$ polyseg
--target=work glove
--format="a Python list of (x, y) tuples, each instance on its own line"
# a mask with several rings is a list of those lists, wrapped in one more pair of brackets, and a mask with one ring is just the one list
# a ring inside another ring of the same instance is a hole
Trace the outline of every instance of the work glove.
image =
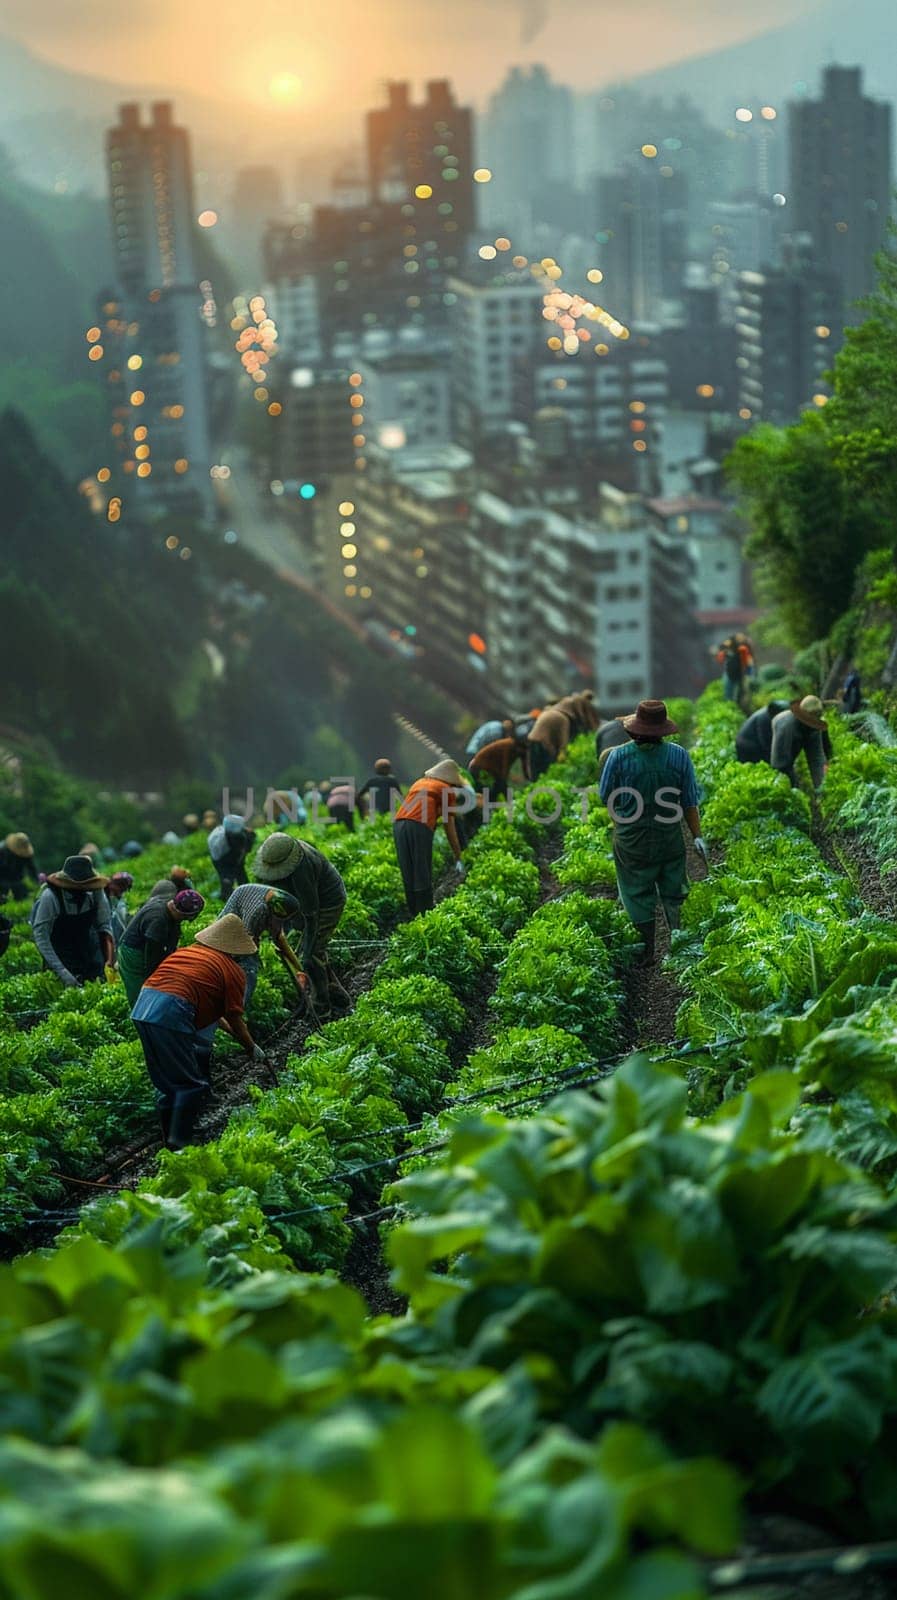
[(463, 878), (466, 873), (466, 864), (461, 860), (457, 860), (455, 863), (455, 870), (458, 875)]
[(699, 836), (694, 838), (693, 842), (695, 850), (707, 866), (709, 866), (709, 852), (706, 843), (702, 837)]
[(267, 1064), (267, 1057), (265, 1051), (258, 1043), (254, 1043), (252, 1049), (251, 1058), (254, 1063), (261, 1064)]
[(83, 980), (74, 976), (73, 974), (67, 972), (60, 978), (66, 988), (81, 987), (83, 983)]

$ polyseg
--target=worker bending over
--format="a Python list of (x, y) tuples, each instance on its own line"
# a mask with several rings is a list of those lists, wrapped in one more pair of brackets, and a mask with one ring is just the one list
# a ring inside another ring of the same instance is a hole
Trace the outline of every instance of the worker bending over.
[(413, 917), (433, 908), (433, 844), (436, 827), (442, 822), (456, 863), (456, 870), (463, 875), (462, 849), (456, 821), (460, 798), (465, 786), (460, 769), (452, 759), (445, 759), (426, 771), (421, 779), (412, 784), (396, 814), (394, 825), (394, 838), (398, 863), (402, 876), (408, 908)]
[(118, 969), (130, 1006), (135, 1006), (141, 988), (162, 962), (178, 948), (182, 923), (196, 918), (204, 908), (204, 898), (193, 889), (175, 890), (174, 885), (168, 882), (165, 894), (158, 895), (154, 892), (129, 921), (118, 947)]
[(788, 710), (788, 702), (780, 700), (771, 700), (768, 704), (750, 715), (739, 729), (735, 741), (736, 756), (739, 762), (747, 764), (770, 763), (773, 727), (773, 719), (783, 711)]
[(335, 1006), (343, 1010), (351, 1004), (351, 998), (338, 979), (329, 959), (328, 948), (344, 911), (347, 897), (344, 883), (338, 871), (323, 853), (309, 843), (279, 832), (268, 836), (261, 844), (254, 863), (254, 874), (261, 883), (292, 897), (298, 904), (297, 914), (290, 921), (301, 920), (303, 927), (301, 966), (309, 981), (309, 997), (317, 1018), (324, 1019)]
[(804, 753), (814, 789), (819, 790), (823, 780), (827, 761), (831, 758), (832, 751), (827, 724), (822, 716), (823, 702), (813, 694), (792, 702), (790, 708), (780, 713), (773, 719), (770, 763), (774, 770), (785, 773), (794, 787), (797, 782), (795, 764), (800, 754)]
[(80, 986), (87, 981), (103, 981), (105, 967), (114, 965), (115, 949), (109, 906), (104, 892), (109, 882), (108, 877), (96, 873), (90, 858), (79, 855), (67, 858), (62, 869), (50, 874), (30, 914), (35, 943), (47, 967), (57, 975), (66, 987)]
[[(265, 935), (271, 939), (285, 968), (304, 998), (309, 981), (301, 969), (298, 958), (287, 941), (284, 926), (300, 914), (299, 902), (282, 888), (253, 883), (237, 887), (224, 906), (222, 915), (233, 914), (239, 916), (249, 936), (259, 948)], [(244, 1010), (248, 1011), (256, 988), (260, 969), (260, 951), (239, 959), (246, 976), (246, 988)]]
[(131, 1014), (144, 1052), (148, 1072), (155, 1089), (164, 1142), (175, 1151), (189, 1144), (204, 1094), (208, 1091), (212, 1036), (221, 1021), (254, 1061), (265, 1062), (264, 1052), (251, 1036), (243, 1019), (246, 979), (238, 958), (256, 953), (256, 946), (236, 915), (225, 915), (198, 933), (194, 944), (169, 955), (144, 983)]

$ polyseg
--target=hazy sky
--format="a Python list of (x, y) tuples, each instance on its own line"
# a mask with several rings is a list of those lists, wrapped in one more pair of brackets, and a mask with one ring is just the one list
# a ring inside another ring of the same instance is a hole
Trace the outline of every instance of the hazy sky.
[(152, 0), (133, 6), (126, 0), (0, 0), (0, 27), (50, 61), (121, 82), (152, 83), (245, 101), (308, 109), (345, 93), (348, 125), (355, 131), (358, 104), (368, 103), (371, 88), (389, 76), (453, 76), (464, 93), (480, 99), (502, 78), (508, 61), (543, 60), (562, 81), (589, 86), (741, 40), (816, 10), (822, 0), (755, 0), (734, 7), (731, 0)]

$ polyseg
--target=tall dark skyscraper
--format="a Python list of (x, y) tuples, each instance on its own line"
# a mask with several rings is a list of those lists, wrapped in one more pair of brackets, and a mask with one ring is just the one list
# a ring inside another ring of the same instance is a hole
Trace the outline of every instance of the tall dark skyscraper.
[(411, 101), (409, 84), (396, 81), (388, 85), (388, 106), (368, 111), (366, 122), (368, 167), (371, 198), (375, 201), (408, 201), (422, 185), (429, 188), (443, 213), (439, 225), (441, 233), (458, 243), (470, 233), (474, 225), (473, 146), (473, 118), (471, 110), (456, 104), (449, 82), (435, 79), (426, 85), (426, 99), (418, 106)]
[(659, 321), (662, 298), (679, 292), (687, 247), (687, 203), (685, 179), (680, 175), (664, 176), (656, 162), (640, 156), (613, 174), (597, 178), (597, 258), (605, 272), (607, 305), (623, 320)]
[(487, 202), (495, 197), (501, 217), (509, 214), (508, 208), (524, 206), (540, 220), (554, 185), (569, 186), (574, 166), (573, 95), (567, 86), (554, 83), (544, 66), (533, 65), (527, 70), (517, 66), (511, 68), (499, 89), (491, 97), (484, 124), (482, 150), (496, 174), (495, 195), (488, 189), (484, 197)]
[(195, 209), (188, 133), (174, 123), (170, 102), (154, 103), (149, 124), (142, 124), (139, 105), (120, 106), (118, 122), (106, 133), (106, 151), (119, 308), (108, 329), (115, 332), (119, 404), (115, 424), (125, 453), (122, 470), (134, 479), (136, 492), (153, 508), (211, 509), (209, 408), (201, 290), (195, 254)]
[(843, 319), (838, 275), (819, 267), (805, 252), (795, 248), (782, 267), (739, 273), (736, 332), (740, 414), (742, 419), (787, 424), (812, 403), (823, 404), (826, 391), (824, 375), (837, 348), (839, 327)]
[(884, 242), (891, 201), (891, 106), (863, 95), (861, 68), (832, 66), (825, 69), (821, 96), (789, 105), (790, 193), (793, 231), (811, 236), (818, 265), (837, 274), (842, 284), (847, 315), (852, 301), (870, 292), (875, 283), (874, 256)]

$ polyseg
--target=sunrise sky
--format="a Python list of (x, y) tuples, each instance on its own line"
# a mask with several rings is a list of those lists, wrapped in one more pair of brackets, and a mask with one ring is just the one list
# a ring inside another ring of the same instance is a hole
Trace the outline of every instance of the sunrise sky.
[(481, 100), (503, 76), (508, 60), (542, 60), (562, 80), (586, 87), (741, 40), (816, 10), (821, 0), (754, 0), (735, 9), (730, 0), (249, 0), (155, 0), (136, 8), (116, 0), (0, 0), (0, 28), (46, 59), (70, 68), (126, 83), (159, 84), (173, 90), (184, 87), (213, 97), (308, 111), (345, 91), (348, 105), (369, 102), (371, 90), (388, 77), (434, 74), (452, 76), (467, 95)]

